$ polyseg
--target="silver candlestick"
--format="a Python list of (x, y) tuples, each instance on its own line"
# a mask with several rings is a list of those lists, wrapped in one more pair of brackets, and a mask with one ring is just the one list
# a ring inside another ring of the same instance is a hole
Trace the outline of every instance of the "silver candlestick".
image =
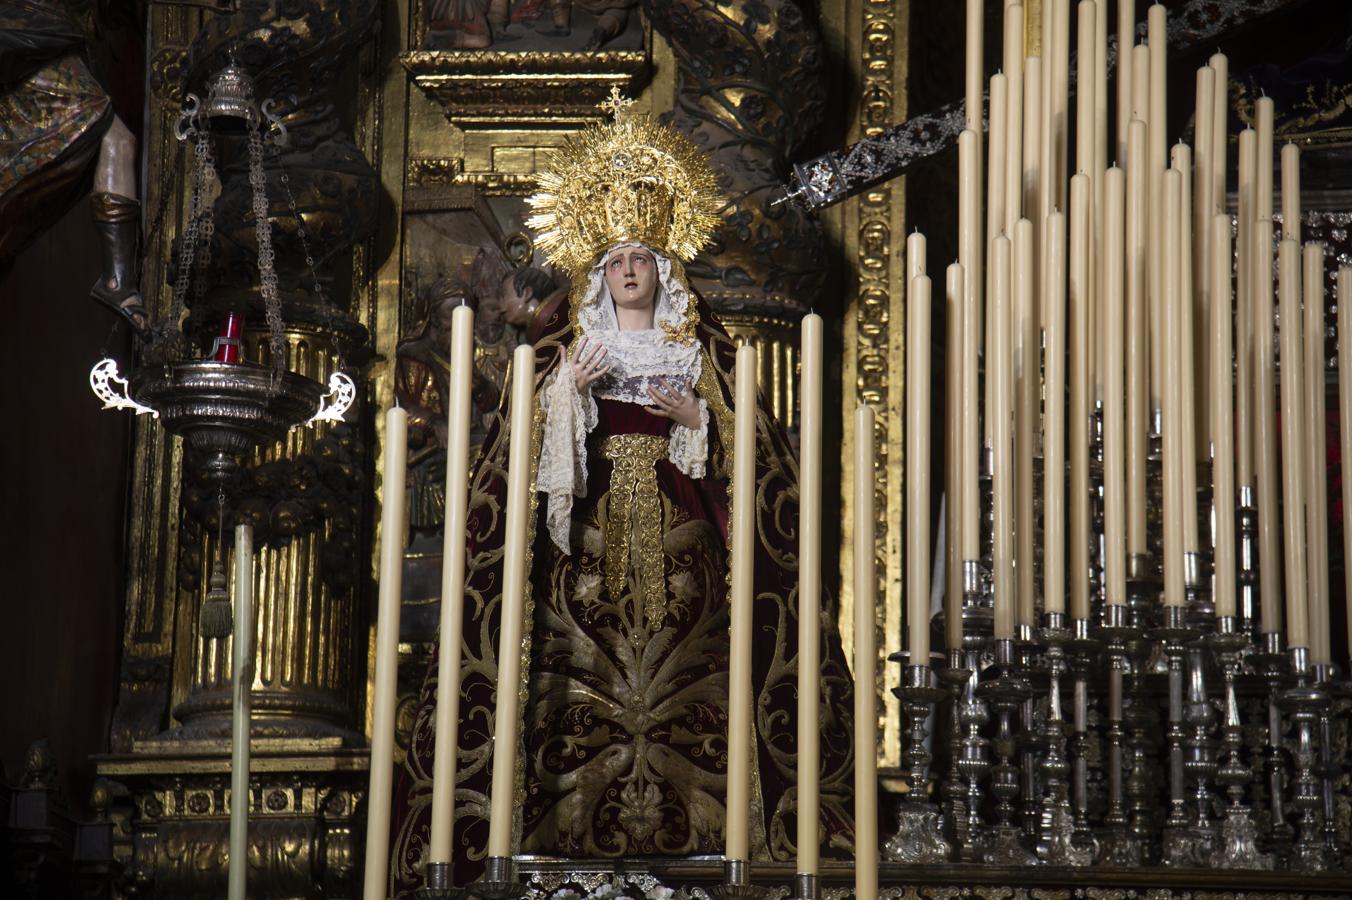
[(1139, 866), (1142, 859), (1140, 842), (1128, 827), (1130, 823), (1124, 795), (1124, 722), (1123, 703), (1124, 679), (1131, 666), (1127, 645), (1141, 639), (1141, 629), (1130, 624), (1128, 607), (1121, 605), (1106, 605), (1103, 609), (1103, 620), (1099, 633), (1105, 642), (1108, 665), (1108, 806), (1099, 840), (1099, 861), (1114, 866)]
[(1312, 679), (1307, 647), (1292, 647), (1290, 653), (1295, 685), (1282, 693), (1282, 706), (1289, 711), (1295, 733), (1294, 761), (1295, 773), (1292, 785), (1292, 805), (1299, 817), (1298, 835), (1290, 863), (1292, 869), (1306, 873), (1319, 873), (1329, 869), (1330, 862), (1322, 831), (1323, 797), (1316, 771), (1318, 759), (1316, 732), (1321, 713), (1328, 707), (1329, 697), (1322, 685)]
[(928, 733), (926, 723), (933, 705), (944, 697), (944, 691), (931, 685), (931, 668), (926, 665), (907, 665), (902, 686), (893, 691), (901, 699), (903, 712), (907, 720), (910, 739), (906, 755), (909, 766), (907, 778), (908, 793), (898, 809), (898, 831), (884, 846), (883, 853), (888, 860), (909, 863), (939, 863), (948, 861), (952, 848), (942, 834), (938, 809), (928, 797), (930, 751), (924, 746)]
[(1209, 860), (1210, 867), (1221, 869), (1246, 869), (1269, 870), (1273, 868), (1273, 857), (1260, 851), (1258, 847), (1258, 829), (1251, 810), (1244, 802), (1244, 790), (1252, 776), (1242, 757), (1242, 728), (1236, 694), (1235, 681), (1240, 669), (1242, 657), (1249, 644), (1247, 636), (1241, 629), (1243, 620), (1237, 617), (1222, 617), (1217, 619), (1217, 631), (1208, 638), (1223, 675), (1224, 710), (1221, 731), (1224, 757), (1216, 775), (1218, 783), (1225, 787), (1229, 798), (1216, 847)]
[(1049, 611), (1044, 617), (1043, 639), (1047, 648), (1046, 658), (1049, 681), (1049, 708), (1044, 728), (1046, 751), (1041, 763), (1041, 773), (1044, 790), (1037, 847), (1038, 856), (1045, 862), (1055, 865), (1088, 865), (1092, 860), (1092, 855), (1076, 843), (1067, 779), (1071, 768), (1065, 757), (1065, 726), (1060, 699), (1060, 679), (1066, 668), (1064, 646), (1070, 636), (1063, 613)]
[(1283, 636), (1278, 632), (1265, 632), (1260, 637), (1260, 642), (1251, 658), (1255, 669), (1263, 675), (1270, 686), (1266, 705), (1268, 720), (1265, 732), (1264, 773), (1268, 798), (1269, 816), (1266, 844), (1275, 857), (1275, 866), (1284, 867), (1291, 851), (1294, 835), (1286, 815), (1285, 800), (1286, 778), (1281, 697), (1281, 683), (1289, 671), (1290, 658), (1285, 650)]
[(1013, 761), (1017, 743), (1013, 722), (1024, 700), (1031, 693), (1031, 687), (1016, 669), (1014, 642), (1010, 639), (995, 639), (995, 664), (988, 668), (980, 688), (981, 694), (989, 699), (998, 717), (998, 729), (994, 743), (998, 760), (991, 772), (991, 793), (996, 799), (996, 822), (991, 831), (990, 841), (984, 857), (985, 862), (996, 865), (1028, 865), (1036, 862), (1036, 858), (1021, 845), (1021, 830), (1013, 823), (1014, 803), (1020, 792), (1020, 771)]
[(451, 867), (449, 863), (443, 862), (429, 862), (426, 867), (423, 886), (415, 891), (415, 897), (419, 900), (460, 900), (467, 896), (466, 889), (453, 887), (451, 883)]
[(469, 896), (478, 900), (516, 900), (529, 894), (530, 890), (518, 881), (514, 857), (489, 856), (486, 860), (484, 872), (480, 880), (468, 885), (465, 890)]
[(724, 883), (704, 889), (712, 900), (765, 900), (780, 896), (780, 891), (769, 887), (752, 884), (750, 880), (750, 865), (746, 860), (730, 859), (724, 861)]
[(1162, 858), (1165, 865), (1188, 866), (1195, 864), (1189, 841), (1191, 837), (1186, 807), (1184, 762), (1184, 740), (1185, 736), (1184, 701), (1186, 644), (1198, 636), (1187, 620), (1187, 610), (1182, 606), (1165, 606), (1162, 624), (1151, 632), (1167, 662), (1168, 688), (1168, 723), (1166, 735), (1168, 751), (1169, 797), (1170, 804), (1163, 835)]

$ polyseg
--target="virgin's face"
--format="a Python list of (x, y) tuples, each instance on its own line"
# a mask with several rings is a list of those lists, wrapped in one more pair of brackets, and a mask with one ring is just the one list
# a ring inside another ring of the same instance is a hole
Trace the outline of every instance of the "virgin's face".
[(623, 247), (611, 252), (605, 261), (604, 275), (611, 294), (617, 307), (627, 309), (649, 309), (653, 307), (658, 276), (656, 262), (651, 252), (644, 247)]

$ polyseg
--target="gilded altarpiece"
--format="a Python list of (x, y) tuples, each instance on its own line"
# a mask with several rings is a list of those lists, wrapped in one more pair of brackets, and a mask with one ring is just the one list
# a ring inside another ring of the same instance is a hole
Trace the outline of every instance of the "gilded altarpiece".
[[(358, 377), (359, 399), (346, 424), (258, 452), (248, 491), (233, 499), (227, 523), (243, 517), (261, 527), (254, 685), (265, 727), (255, 733), (250, 896), (351, 896), (359, 857), (353, 837), (365, 783), (376, 551), (379, 540), (381, 414), (395, 395), (401, 348), (425, 335), (437, 296), (469, 294), (483, 317), (502, 316), (503, 278), (538, 261), (520, 234), (520, 208), (547, 153), (570, 132), (601, 116), (595, 105), (613, 86), (638, 97), (639, 110), (667, 117), (711, 151), (733, 203), (713, 250), (689, 270), (736, 337), (762, 347), (762, 375), (780, 417), (796, 425), (797, 320), (813, 307), (827, 317), (840, 366), (838, 417), (826, 438), (840, 441), (839, 552), (841, 633), (852, 635), (850, 485), (856, 474), (874, 478), (878, 493), (879, 655), (872, 677), (882, 712), (879, 754), (884, 767), (900, 761), (900, 716), (888, 685), (896, 670), (885, 658), (900, 649), (903, 259), (903, 192), (900, 182), (881, 186), (813, 221), (795, 209), (770, 205), (791, 163), (829, 125), (853, 139), (905, 118), (908, 4), (866, 0), (721, 4), (711, 0), (626, 4), (624, 22), (579, 19), (566, 39), (534, 21), (512, 21), (495, 44), (473, 47), (476, 24), (440, 21), (418, 0), (336, 4), (329, 0), (298, 0), (295, 4), (243, 3), (234, 20), (195, 8), (155, 5), (151, 17), (147, 208), (167, 210), (149, 238), (146, 281), (157, 310), (170, 305), (167, 265), (184, 225), (186, 159), (172, 131), (185, 75), (198, 77), (224, 47), (241, 47), (244, 64), (287, 69), (270, 57), (268, 30), (283, 21), (293, 45), (332, 54), (331, 80), (301, 85), (298, 120), (327, 122), (323, 145), (343, 153), (288, 160), (295, 196), (270, 196), (281, 271), (301, 220), (324, 257), (314, 268), (294, 259), (282, 289), (296, 324), (288, 332), (290, 363), (319, 378), (338, 365)], [(223, 881), (228, 791), (228, 640), (215, 647), (197, 637), (195, 621), (215, 545), (213, 505), (175, 439), (144, 418), (137, 426), (123, 667), (110, 754), (100, 772), (128, 789), (116, 807), (124, 895), (218, 895)], [(878, 411), (876, 472), (853, 473), (849, 419), (861, 400)], [(213, 313), (250, 292), (246, 285), (210, 293), (191, 310), (188, 334), (208, 334)], [(421, 679), (423, 634), (407, 633), (401, 682), (412, 692)], [(336, 201), (322, 174), (330, 161), (342, 175)], [(475, 384), (481, 402), (497, 402), (492, 377)], [(216, 261), (250, 260), (247, 240)], [(333, 303), (317, 303), (309, 283), (318, 279)], [(505, 327), (492, 340), (520, 339)]]

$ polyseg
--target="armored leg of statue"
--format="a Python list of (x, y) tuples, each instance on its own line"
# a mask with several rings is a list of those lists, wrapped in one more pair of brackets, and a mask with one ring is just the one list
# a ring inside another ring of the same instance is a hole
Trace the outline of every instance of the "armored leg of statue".
[(92, 214), (103, 247), (104, 263), (103, 274), (91, 289), (92, 298), (119, 314), (143, 338), (148, 333), (149, 319), (142, 301), (139, 279), (140, 202), (136, 198), (134, 167), (136, 143), (135, 138), (119, 118), (115, 117), (102, 141), (95, 176), (95, 190), (91, 196)]

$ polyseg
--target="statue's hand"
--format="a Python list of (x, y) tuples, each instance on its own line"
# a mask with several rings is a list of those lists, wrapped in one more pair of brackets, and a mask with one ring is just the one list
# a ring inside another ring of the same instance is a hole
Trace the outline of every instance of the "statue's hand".
[(596, 381), (610, 371), (611, 365), (606, 363), (607, 349), (598, 341), (589, 344), (587, 337), (582, 337), (573, 355), (572, 364), (576, 385), (579, 392), (585, 391)]
[(676, 423), (692, 429), (700, 427), (701, 421), (698, 401), (694, 390), (671, 384), (666, 378), (659, 379), (660, 390), (650, 386), (647, 391), (657, 407), (645, 407), (648, 413), (670, 419)]

